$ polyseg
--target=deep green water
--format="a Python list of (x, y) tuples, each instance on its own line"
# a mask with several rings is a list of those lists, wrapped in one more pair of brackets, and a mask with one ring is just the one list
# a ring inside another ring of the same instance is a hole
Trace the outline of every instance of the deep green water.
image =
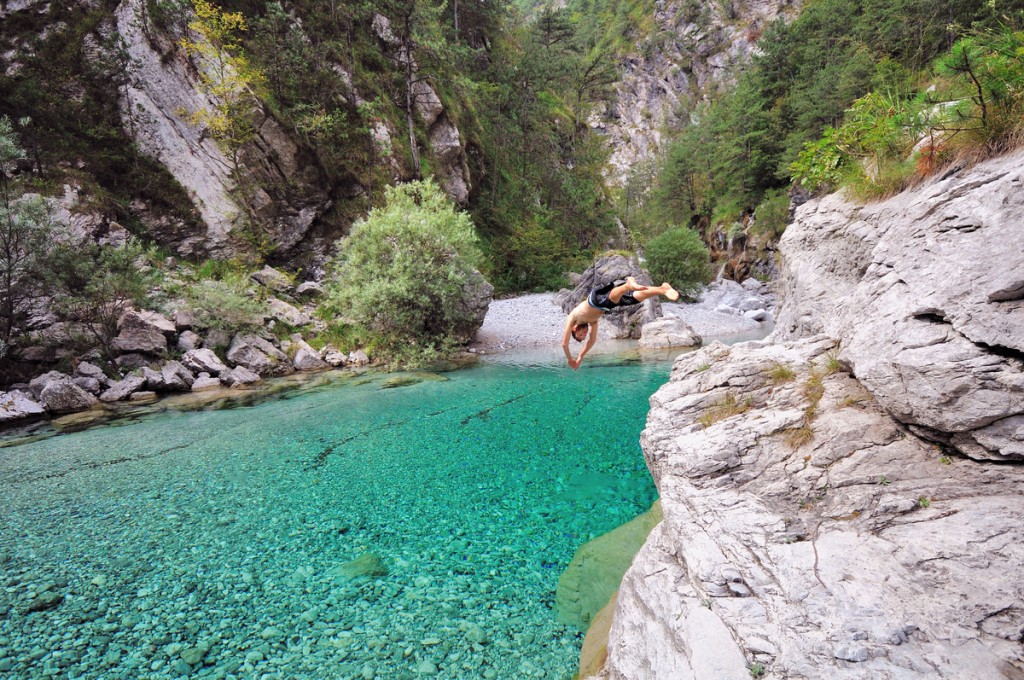
[[(185, 413), (170, 412), (0, 450), (0, 482), (4, 493), (0, 542), (0, 677), (168, 678), (181, 677), (307, 678), (570, 678), (577, 660), (582, 634), (557, 623), (553, 609), (557, 579), (579, 545), (645, 511), (656, 496), (638, 444), (651, 394), (667, 379), (670, 363), (599, 354), (574, 373), (551, 353), (490, 360), (419, 384), (382, 390), (380, 376), (280, 397), (251, 407)], [(386, 576), (350, 581), (336, 567), (368, 553), (376, 554), (390, 571)], [(25, 612), (42, 592), (63, 594), (63, 602), (50, 610)]]

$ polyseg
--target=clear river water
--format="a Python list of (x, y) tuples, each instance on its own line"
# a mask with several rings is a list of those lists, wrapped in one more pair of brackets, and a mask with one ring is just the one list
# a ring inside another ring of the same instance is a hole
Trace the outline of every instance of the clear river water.
[(590, 357), (576, 373), (566, 367), (560, 353), (496, 357), (410, 385), (384, 388), (388, 375), (351, 376), (282, 393), (250, 406), (200, 411), (167, 410), (0, 450), (3, 513), (0, 519), (0, 678), (146, 678), (572, 678), (583, 634), (557, 622), (554, 606), (557, 579), (580, 545), (646, 511), (657, 494), (638, 447), (651, 394), (668, 379), (669, 359), (612, 352)]

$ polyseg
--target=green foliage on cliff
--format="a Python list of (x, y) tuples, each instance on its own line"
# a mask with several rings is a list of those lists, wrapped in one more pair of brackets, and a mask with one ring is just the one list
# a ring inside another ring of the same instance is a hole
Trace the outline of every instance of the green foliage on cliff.
[(602, 48), (588, 45), (568, 11), (547, 9), (533, 22), (509, 22), (502, 39), (495, 43), (477, 104), (480, 147), (483, 151), (484, 173), (471, 206), (489, 260), (486, 274), (500, 291), (550, 289), (564, 285), (564, 273), (581, 266), (614, 235), (614, 213), (604, 191), (602, 173), (609, 150), (585, 122), (594, 106), (607, 98), (616, 74), (614, 62)]
[(872, 92), (857, 100), (846, 112), (841, 125), (827, 128), (820, 140), (809, 143), (790, 167), (795, 179), (811, 189), (844, 184), (868, 196), (883, 195), (903, 188), (909, 181), (929, 173), (959, 157), (982, 156), (1018, 145), (1024, 132), (1024, 31), (1005, 24), (997, 29), (981, 30), (960, 40), (934, 64), (932, 84), (908, 95)]
[(465, 303), (466, 287), (475, 283), (474, 270), (481, 258), (472, 222), (465, 213), (456, 211), (450, 201), (432, 181), (415, 182), (388, 188), (384, 206), (372, 210), (367, 217), (354, 225), (350, 234), (340, 242), (338, 255), (331, 265), (326, 306), (329, 315), (348, 317), (379, 336), (378, 350), (394, 358), (412, 360), (435, 351), (446, 351), (457, 341), (472, 318), (472, 313)]
[(155, 271), (144, 264), (145, 250), (137, 240), (130, 240), (121, 246), (103, 246), (90, 242), (63, 241), (56, 244), (48, 254), (45, 275), (45, 284), (51, 299), (51, 307), (63, 319), (75, 322), (86, 329), (90, 337), (111, 361), (118, 355), (111, 345), (118, 332), (118, 322), (124, 312), (133, 307), (144, 307), (154, 280)]
[(190, 199), (162, 165), (140, 153), (124, 132), (118, 106), (118, 98), (135, 66), (118, 34), (109, 30), (110, 18), (118, 3), (108, 0), (97, 3), (56, 3), (9, 14), (0, 23), (0, 36), (20, 47), (5, 57), (5, 71), (0, 72), (0, 116), (8, 116), (14, 123), (25, 153), (23, 174), (39, 191), (56, 193), (64, 182), (80, 184), (87, 200), (134, 233), (145, 236), (145, 229), (131, 203), (137, 198), (147, 202), (157, 214), (171, 215), (193, 226), (198, 220)]
[(198, 279), (188, 284), (184, 292), (185, 307), (195, 314), (197, 327), (201, 329), (223, 330), (232, 335), (236, 333), (257, 330), (261, 328), (268, 311), (266, 304), (257, 293), (246, 272), (228, 272), (220, 276)]
[[(902, 102), (921, 95), (931, 82), (930, 65), (973, 27), (977, 30), (994, 27), (1009, 14), (1024, 8), (1022, 0), (991, 2), (971, 0), (813, 0), (791, 24), (778, 20), (765, 30), (758, 43), (760, 52), (729, 91), (691, 111), (691, 125), (678, 132), (663, 160), (652, 189), (634, 220), (639, 226), (695, 222), (700, 218), (728, 224), (755, 209), (768, 192), (783, 189), (796, 175), (812, 184), (839, 182), (849, 166), (846, 145), (854, 142), (862, 147), (853, 157), (905, 158), (905, 130), (916, 114)], [(890, 188), (899, 184), (906, 170), (883, 161), (877, 182)], [(801, 153), (809, 142), (814, 148), (801, 158)], [(845, 116), (851, 125), (838, 133)], [(971, 98), (969, 91), (956, 96)]]

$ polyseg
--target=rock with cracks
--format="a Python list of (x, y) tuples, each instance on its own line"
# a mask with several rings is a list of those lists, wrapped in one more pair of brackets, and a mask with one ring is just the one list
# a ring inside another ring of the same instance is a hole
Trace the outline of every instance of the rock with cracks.
[(1024, 229), (1020, 228), (1024, 205), (1024, 153), (1019, 152), (949, 176), (875, 204), (859, 206), (836, 194), (808, 202), (797, 210), (795, 222), (787, 228), (780, 245), (786, 263), (780, 289), (785, 299), (774, 336), (784, 340), (821, 332), (843, 340), (838, 354), (888, 412), (917, 432), (978, 459), (1024, 460)]
[(645, 457), (659, 490), (664, 516), (624, 577), (609, 641), (609, 657), (603, 677), (676, 680), (749, 677), (748, 666), (759, 663), (769, 678), (1004, 678), (1019, 675), (1023, 584), (1016, 576), (1024, 572), (1024, 469), (943, 456), (938, 448), (909, 434), (862, 385), (834, 362), (835, 340), (821, 336), (787, 344), (748, 343), (730, 348), (718, 343), (677, 359), (669, 382), (655, 394), (642, 442)]

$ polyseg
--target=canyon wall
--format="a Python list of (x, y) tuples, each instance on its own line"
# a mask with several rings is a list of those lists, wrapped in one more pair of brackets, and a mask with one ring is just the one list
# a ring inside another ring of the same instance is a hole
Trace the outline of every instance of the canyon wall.
[(733, 82), (739, 68), (751, 58), (758, 38), (766, 25), (775, 18), (795, 15), (802, 3), (798, 0), (728, 0), (702, 3), (691, 0), (659, 0), (655, 3), (654, 30), (638, 42), (635, 51), (622, 62), (622, 78), (615, 86), (612, 100), (592, 114), (589, 124), (606, 135), (612, 152), (609, 160), (608, 177), (613, 184), (624, 185), (632, 169), (653, 158), (664, 149), (666, 131), (684, 126), (694, 105), (708, 93)]

